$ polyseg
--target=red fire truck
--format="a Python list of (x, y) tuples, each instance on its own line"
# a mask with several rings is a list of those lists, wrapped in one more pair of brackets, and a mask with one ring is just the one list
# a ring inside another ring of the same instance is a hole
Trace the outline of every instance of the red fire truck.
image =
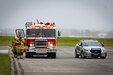
[[(25, 27), (26, 25), (25, 34), (26, 32), (25, 41), (26, 54), (26, 58), (29, 58), (34, 56), (35, 55), (47, 55), (47, 57), (52, 58), (56, 58), (56, 51), (57, 53), (56, 44), (56, 28), (55, 23), (49, 23), (51, 22), (43, 23), (42, 22), (38, 23), (26, 22)], [(20, 31), (22, 32), (21, 29)], [(18, 30), (17, 31), (18, 33)]]

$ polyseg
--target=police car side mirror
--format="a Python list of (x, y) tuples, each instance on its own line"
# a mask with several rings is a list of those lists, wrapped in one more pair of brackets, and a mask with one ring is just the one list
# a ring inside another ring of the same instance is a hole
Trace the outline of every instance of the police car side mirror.
[(81, 44), (78, 46), (83, 46)]
[(104, 48), (104, 44), (100, 44), (103, 46)]
[(81, 44), (78, 45), (81, 46), (82, 46), (82, 42)]
[(78, 46), (81, 46), (81, 44), (78, 44)]

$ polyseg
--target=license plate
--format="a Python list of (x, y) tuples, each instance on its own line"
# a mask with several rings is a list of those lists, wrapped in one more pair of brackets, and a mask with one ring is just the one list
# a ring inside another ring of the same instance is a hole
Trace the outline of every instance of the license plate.
[(93, 54), (96, 55), (100, 55), (98, 54)]
[(42, 49), (38, 49), (37, 51), (36, 49), (36, 53), (46, 53), (46, 50)]

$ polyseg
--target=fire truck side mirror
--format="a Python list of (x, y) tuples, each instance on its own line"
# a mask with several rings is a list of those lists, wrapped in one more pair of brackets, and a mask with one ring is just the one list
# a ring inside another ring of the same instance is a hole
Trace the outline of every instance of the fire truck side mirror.
[(18, 37), (22, 36), (20, 37), (25, 37), (25, 34), (23, 29), (16, 29), (15, 32), (16, 32), (16, 36)]
[(58, 30), (58, 39), (61, 35), (61, 31)]

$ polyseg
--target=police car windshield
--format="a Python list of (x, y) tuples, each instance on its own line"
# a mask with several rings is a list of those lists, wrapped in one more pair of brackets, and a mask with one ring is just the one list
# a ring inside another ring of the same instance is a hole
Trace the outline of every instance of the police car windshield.
[(102, 45), (98, 42), (85, 42), (84, 41), (83, 46), (100, 46)]
[(56, 37), (55, 29), (27, 29), (26, 32), (26, 36), (29, 37)]

